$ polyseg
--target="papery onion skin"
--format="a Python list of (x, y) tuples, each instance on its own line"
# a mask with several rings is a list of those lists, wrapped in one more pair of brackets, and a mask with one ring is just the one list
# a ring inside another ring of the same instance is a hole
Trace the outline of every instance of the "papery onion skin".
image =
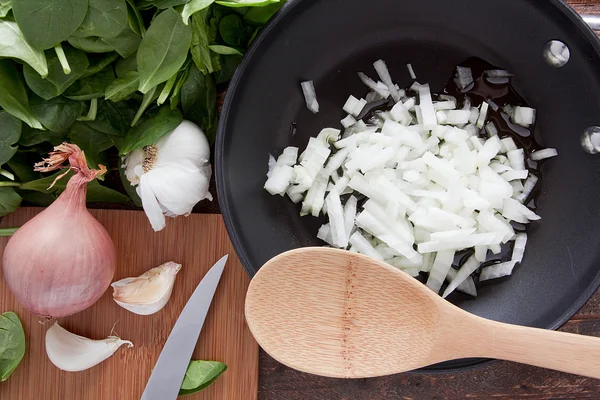
[(43, 317), (58, 318), (72, 315), (89, 307), (101, 297), (111, 283), (115, 271), (116, 259), (114, 244), (105, 228), (87, 211), (86, 202), (87, 183), (105, 171), (104, 167), (99, 171), (88, 170), (82, 150), (76, 146), (64, 144), (63, 150), (70, 151), (68, 155), (71, 167), (76, 172), (67, 183), (65, 191), (46, 209), (18, 229), (8, 242), (3, 257), (3, 269), (4, 277), (11, 291), (20, 303), (31, 312)]

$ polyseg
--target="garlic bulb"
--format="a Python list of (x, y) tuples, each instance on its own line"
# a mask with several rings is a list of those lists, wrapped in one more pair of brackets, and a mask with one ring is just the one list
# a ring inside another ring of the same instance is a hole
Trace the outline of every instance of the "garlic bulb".
[(114, 289), (113, 296), (115, 302), (124, 308), (134, 313), (141, 315), (148, 315), (156, 313), (165, 306), (171, 295), (175, 280), (176, 275), (182, 266), (174, 262), (168, 262), (157, 267), (153, 268), (137, 278), (126, 278), (116, 282), (111, 285)]
[(50, 360), (55, 366), (64, 371), (73, 372), (82, 371), (90, 368), (98, 364), (108, 358), (121, 346), (127, 344), (129, 348), (134, 346), (130, 341), (122, 340), (116, 336), (110, 336), (103, 340), (92, 340), (72, 333), (63, 328), (56, 321), (53, 326), (48, 329), (45, 338), (45, 345), (47, 354)]
[(154, 230), (159, 231), (165, 227), (165, 215), (172, 217), (180, 215), (188, 215), (199, 201), (206, 199), (213, 200), (208, 190), (212, 172), (210, 164), (210, 150), (208, 141), (202, 130), (192, 122), (184, 120), (175, 130), (160, 140), (156, 144), (132, 151), (123, 160), (123, 165), (126, 177), (133, 186), (137, 186), (136, 190), (142, 201), (144, 210), (149, 219)]

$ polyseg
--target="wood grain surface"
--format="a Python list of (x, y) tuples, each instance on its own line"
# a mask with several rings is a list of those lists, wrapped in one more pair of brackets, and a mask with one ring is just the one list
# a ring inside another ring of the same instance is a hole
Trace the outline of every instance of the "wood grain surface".
[[(44, 333), (51, 323), (41, 324), (39, 318), (30, 314), (15, 301), (5, 282), (0, 277), (0, 312), (15, 311), (22, 320), (27, 335), (27, 351), (23, 362), (6, 382), (0, 383), (0, 400), (135, 400), (139, 399), (165, 341), (180, 312), (195, 288), (209, 268), (224, 254), (230, 255), (192, 359), (224, 361), (229, 368), (214, 384), (205, 390), (185, 398), (199, 399), (256, 400), (258, 371), (258, 347), (244, 321), (244, 299), (249, 280), (236, 255), (228, 238), (221, 216), (196, 214), (170, 221), (162, 232), (155, 233), (151, 228), (144, 213), (138, 211), (92, 210), (92, 214), (106, 227), (116, 245), (117, 265), (115, 280), (140, 274), (167, 261), (175, 261), (183, 265), (177, 277), (172, 297), (163, 310), (151, 316), (138, 316), (114, 304), (111, 289), (91, 308), (73, 316), (59, 320), (60, 324), (75, 333), (95, 339), (102, 339), (109, 335), (113, 326), (118, 335), (135, 343), (133, 348), (122, 347), (108, 360), (86, 371), (75, 373), (59, 371), (47, 358), (44, 347)], [(19, 226), (42, 209), (23, 208), (2, 220), (1, 227)], [(0, 238), (0, 251), (4, 248), (7, 238)]]
[[(514, 400), (581, 399), (600, 400), (600, 380), (581, 377), (514, 363), (497, 361), (476, 369), (448, 374), (431, 374), (409, 373), (377, 378), (350, 380), (324, 378), (295, 371), (280, 364), (261, 350), (260, 355), (259, 400), (385, 400), (393, 399), (414, 400)], [(600, 291), (560, 330), (587, 335), (600, 336)], [(570, 5), (580, 13), (600, 15), (600, 0), (569, 0)]]

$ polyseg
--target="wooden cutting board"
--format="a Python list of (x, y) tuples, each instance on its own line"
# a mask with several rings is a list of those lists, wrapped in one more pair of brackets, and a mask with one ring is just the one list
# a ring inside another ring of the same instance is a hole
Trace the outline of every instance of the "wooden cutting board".
[[(163, 231), (157, 233), (152, 230), (144, 213), (139, 211), (91, 210), (92, 214), (106, 227), (116, 246), (117, 258), (116, 280), (140, 274), (167, 261), (182, 263), (170, 300), (162, 310), (151, 316), (139, 316), (119, 307), (112, 299), (112, 288), (92, 307), (76, 315), (58, 320), (62, 326), (75, 333), (94, 339), (102, 339), (110, 335), (112, 326), (120, 337), (134, 342), (134, 348), (121, 347), (111, 358), (86, 371), (71, 373), (60, 371), (47, 358), (44, 345), (44, 333), (53, 322), (42, 325), (39, 318), (30, 314), (15, 301), (0, 273), (0, 312), (13, 311), (20, 317), (26, 331), (27, 351), (23, 361), (7, 381), (0, 383), (0, 400), (135, 400), (139, 399), (161, 350), (179, 314), (195, 288), (209, 268), (224, 254), (230, 255), (192, 359), (221, 361), (228, 365), (228, 370), (211, 386), (203, 391), (182, 398), (221, 400), (255, 400), (257, 396), (258, 372), (258, 346), (245, 323), (244, 314), (244, 301), (249, 279), (238, 259), (230, 242), (221, 216), (196, 214), (171, 220)], [(18, 227), (42, 210), (38, 208), (23, 208), (1, 220), (1, 227)], [(8, 238), (0, 238), (0, 248), (3, 252)]]

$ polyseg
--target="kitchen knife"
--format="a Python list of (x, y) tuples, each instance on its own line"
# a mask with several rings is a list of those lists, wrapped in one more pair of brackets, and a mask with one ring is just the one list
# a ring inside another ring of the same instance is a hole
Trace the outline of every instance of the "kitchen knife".
[(172, 400), (176, 399), (189, 363), (214, 295), (228, 257), (227, 254), (214, 264), (199, 284), (185, 306), (175, 324), (162, 350), (141, 398), (143, 400)]

